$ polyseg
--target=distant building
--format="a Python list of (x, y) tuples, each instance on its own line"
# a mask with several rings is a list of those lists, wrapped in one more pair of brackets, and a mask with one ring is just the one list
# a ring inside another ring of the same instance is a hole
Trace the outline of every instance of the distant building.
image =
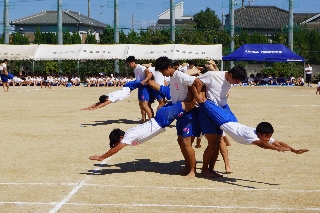
[[(181, 25), (192, 21), (193, 16), (190, 16), (184, 15), (184, 2), (182, 1), (175, 5), (175, 24), (177, 25)], [(170, 22), (171, 24), (170, 17), (170, 9), (168, 9), (157, 16), (159, 17), (159, 18), (156, 24), (159, 27), (170, 27)]]
[[(10, 25), (14, 25), (15, 29), (13, 30), (16, 32), (20, 32), (26, 36), (29, 36), (30, 42), (34, 42), (34, 34), (37, 30), (39, 26), (42, 33), (48, 32), (52, 32), (57, 33), (57, 11), (44, 11), (44, 10), (39, 13), (19, 19), (11, 21)], [(68, 30), (70, 33), (75, 32), (79, 32), (83, 42), (83, 44), (87, 36), (87, 32), (89, 31), (96, 34), (96, 40), (100, 41), (99, 34), (101, 34), (106, 26), (107, 25), (96, 20), (83, 15), (78, 12), (68, 11), (70, 10), (63, 10), (62, 13), (62, 25), (63, 31)]]
[[(234, 26), (235, 32), (239, 33), (244, 30), (248, 31), (249, 34), (253, 34), (255, 32), (270, 36), (277, 32), (282, 32), (287, 31), (288, 27), (289, 19), (289, 11), (281, 9), (277, 7), (273, 6), (245, 6), (247, 7), (242, 7), (234, 11)], [(294, 24), (301, 24), (305, 23), (308, 29), (320, 29), (320, 14), (316, 14), (300, 13), (294, 13)], [(230, 29), (230, 23), (229, 14), (226, 14), (225, 27), (226, 30)]]

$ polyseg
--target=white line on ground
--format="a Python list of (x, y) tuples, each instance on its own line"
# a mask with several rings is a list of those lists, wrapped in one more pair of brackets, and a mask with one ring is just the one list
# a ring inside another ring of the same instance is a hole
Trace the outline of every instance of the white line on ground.
[[(245, 188), (237, 187), (239, 188), (221, 187), (178, 187), (156, 186), (142, 186), (130, 185), (126, 186), (122, 185), (107, 185), (99, 183), (100, 184), (91, 184), (83, 183), (83, 186), (89, 186), (100, 187), (104, 187), (111, 188), (109, 187), (122, 188), (135, 188), (154, 189), (175, 190), (185, 190), (183, 191), (192, 190), (200, 190), (221, 191), (273, 191), (281, 193), (293, 192), (298, 193), (319, 193), (320, 189), (310, 189), (302, 190), (304, 189), (298, 190), (294, 189), (262, 188)], [(0, 185), (54, 185), (58, 186), (62, 185), (67, 186), (77, 186), (80, 184), (78, 183), (51, 183), (45, 182), (47, 183), (0, 183)]]
[[(74, 187), (70, 193), (61, 201), (49, 212), (51, 213), (55, 213), (65, 204), (66, 204), (71, 197), (81, 188), (90, 177), (91, 176), (87, 176), (85, 179), (80, 182), (79, 183), (78, 185)], [(98, 167), (93, 170), (93, 174), (94, 173), (99, 170), (100, 170), (100, 165), (102, 165), (106, 163), (109, 159), (108, 157), (107, 159), (103, 160), (99, 165)]]
[[(220, 206), (192, 205), (182, 205), (176, 204), (178, 205), (166, 204), (134, 204), (96, 204), (86, 203), (88, 204), (80, 203), (67, 203), (64, 205), (75, 206), (96, 206), (104, 207), (102, 206), (114, 207), (130, 207), (128, 208), (137, 207), (154, 207), (175, 208), (202, 208), (209, 209), (207, 208), (216, 209), (251, 209), (262, 210), (281, 211), (320, 211), (320, 208), (309, 207), (301, 208), (272, 207), (268, 207), (246, 206)], [(56, 203), (48, 202), (50, 203), (38, 202), (0, 202), (0, 205), (8, 204), (21, 205), (53, 205)]]

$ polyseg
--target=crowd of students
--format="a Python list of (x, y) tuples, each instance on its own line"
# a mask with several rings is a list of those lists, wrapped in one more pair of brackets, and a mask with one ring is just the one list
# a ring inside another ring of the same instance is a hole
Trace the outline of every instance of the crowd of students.
[(304, 78), (301, 76), (300, 76), (297, 78), (296, 78), (292, 75), (286, 77), (282, 74), (281, 73), (278, 77), (274, 74), (270, 74), (272, 75), (258, 73), (255, 75), (256, 74), (252, 74), (248, 77), (242, 82), (242, 85), (247, 86), (262, 86), (266, 85), (281, 86), (304, 86), (305, 84)]
[(92, 87), (106, 87), (113, 86), (117, 87), (122, 86), (128, 82), (136, 80), (135, 79), (135, 78), (131, 76), (126, 76), (117, 74), (114, 76), (113, 74), (109, 75), (98, 74), (100, 75), (93, 76), (89, 76), (85, 78), (85, 86)]

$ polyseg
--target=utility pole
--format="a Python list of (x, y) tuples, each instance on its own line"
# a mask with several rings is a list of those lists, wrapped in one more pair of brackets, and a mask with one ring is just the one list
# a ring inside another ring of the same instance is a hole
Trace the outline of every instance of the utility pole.
[(4, 28), (3, 32), (4, 34), (4, 44), (9, 44), (10, 40), (9, 42), (9, 33), (10, 29), (9, 22), (9, 0), (4, 0)]
[[(234, 50), (234, 0), (229, 0), (229, 11), (230, 27), (230, 35), (231, 41), (230, 48), (230, 52), (233, 52)], [(234, 66), (234, 64), (232, 60), (231, 62), (231, 68), (235, 67)]]
[(293, 52), (293, 0), (289, 0), (289, 28), (288, 43), (289, 47)]
[(90, 18), (90, 0), (88, 0), (88, 18)]
[(58, 37), (57, 41), (58, 45), (63, 45), (62, 32), (62, 0), (58, 0), (57, 11), (57, 39)]
[(170, 38), (173, 44), (174, 42), (175, 44), (175, 4), (174, 0), (170, 0)]
[(133, 32), (134, 28), (134, 14), (132, 14), (132, 27), (131, 29)]
[[(119, 17), (118, 4), (118, 0), (114, 0), (114, 41), (117, 45), (119, 42)], [(120, 72), (119, 71), (119, 60), (115, 60), (114, 63), (114, 73)]]

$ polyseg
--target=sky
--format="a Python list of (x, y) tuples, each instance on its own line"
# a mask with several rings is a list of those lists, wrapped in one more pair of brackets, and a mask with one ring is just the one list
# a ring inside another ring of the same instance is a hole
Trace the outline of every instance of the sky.
[[(130, 29), (133, 27), (136, 30), (147, 27), (156, 23), (158, 19), (158, 15), (168, 9), (170, 5), (170, 0), (118, 0), (119, 8), (119, 19), (120, 27)], [(9, 19), (10, 21), (22, 18), (41, 12), (41, 10), (56, 10), (58, 0), (9, 0)], [(221, 19), (222, 13), (227, 14), (229, 13), (229, 0), (184, 0), (184, 15), (192, 15), (206, 9), (208, 7), (215, 11), (216, 15)], [(90, 0), (90, 17), (107, 24), (113, 25), (113, 6), (114, 0)], [(320, 13), (320, 0), (294, 0), (294, 13)], [(62, 8), (63, 10), (67, 9), (72, 11), (79, 12), (84, 15), (88, 16), (88, 0), (62, 0)], [(289, 0), (250, 0), (252, 6), (276, 6), (282, 9), (289, 10)], [(235, 9), (240, 8), (242, 0), (234, 0), (236, 4)], [(0, 26), (0, 31), (3, 31), (3, 19)], [(0, 7), (3, 8), (4, 1), (0, 0)], [(3, 9), (0, 9), (0, 16), (3, 17)], [(249, 4), (249, 0), (245, 0), (245, 6)], [(174, 0), (175, 4), (179, 3), (181, 0)]]

